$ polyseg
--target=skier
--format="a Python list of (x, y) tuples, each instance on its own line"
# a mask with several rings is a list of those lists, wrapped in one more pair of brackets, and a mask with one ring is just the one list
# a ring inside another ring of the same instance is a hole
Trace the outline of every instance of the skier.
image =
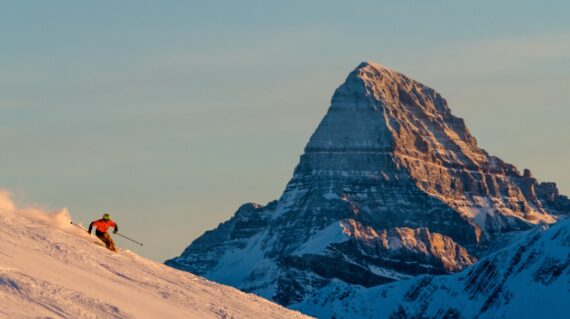
[(113, 232), (115, 235), (118, 231), (118, 226), (114, 221), (110, 219), (110, 215), (106, 212), (101, 219), (91, 222), (89, 226), (88, 233), (91, 234), (92, 228), (95, 227), (96, 229), (95, 233), (98, 238), (104, 243), (109, 250), (113, 251), (117, 251), (113, 240), (107, 230), (111, 227), (115, 228)]

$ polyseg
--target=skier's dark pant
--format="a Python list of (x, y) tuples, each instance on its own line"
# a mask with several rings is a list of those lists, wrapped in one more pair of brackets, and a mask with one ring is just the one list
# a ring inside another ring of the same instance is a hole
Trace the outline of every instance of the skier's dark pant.
[(108, 232), (101, 232), (98, 230), (96, 230), (95, 234), (106, 246), (109, 250), (116, 251), (115, 243), (114, 242)]

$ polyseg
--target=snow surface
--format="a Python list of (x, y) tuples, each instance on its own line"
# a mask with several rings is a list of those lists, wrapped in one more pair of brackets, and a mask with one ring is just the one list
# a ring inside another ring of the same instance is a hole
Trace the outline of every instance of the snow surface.
[(252, 294), (247, 294), (233, 288), (215, 283), (187, 272), (179, 271), (159, 263), (143, 258), (128, 250), (120, 249), (118, 253), (114, 253), (101, 246), (97, 238), (71, 225), (69, 213), (65, 209), (57, 212), (47, 213), (41, 209), (32, 207), (20, 209), (15, 206), (8, 193), (0, 191), (0, 318), (224, 318), (309, 318), (299, 313), (289, 310)]

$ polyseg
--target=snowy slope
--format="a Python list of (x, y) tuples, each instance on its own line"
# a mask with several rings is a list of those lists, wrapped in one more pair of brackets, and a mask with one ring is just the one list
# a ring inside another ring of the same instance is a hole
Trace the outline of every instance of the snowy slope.
[(518, 242), (484, 258), (474, 265), (456, 274), (439, 276), (421, 276), (391, 284), (370, 288), (350, 286), (338, 281), (319, 291), (317, 295), (290, 307), (321, 318), (349, 318), (353, 319), (368, 318), (568, 318), (568, 306), (570, 302), (570, 220), (553, 225), (549, 230), (538, 229), (526, 235)]
[(286, 309), (254, 295), (243, 293), (236, 289), (211, 282), (200, 277), (168, 267), (141, 257), (127, 250), (121, 249), (119, 253), (113, 253), (98, 245), (96, 237), (70, 225), (69, 213), (65, 210), (48, 214), (36, 208), (17, 209), (6, 193), (0, 192), (0, 318), (197, 318), (309, 318), (299, 313)]

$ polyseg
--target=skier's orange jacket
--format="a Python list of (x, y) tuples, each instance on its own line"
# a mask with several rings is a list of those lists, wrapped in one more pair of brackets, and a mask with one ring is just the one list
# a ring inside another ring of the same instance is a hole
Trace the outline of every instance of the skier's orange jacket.
[(110, 227), (112, 227), (116, 230), (117, 230), (117, 226), (115, 222), (111, 220), (108, 220), (100, 219), (95, 221), (94, 221), (90, 224), (89, 229), (91, 230), (93, 226), (99, 231), (102, 232), (107, 232)]

